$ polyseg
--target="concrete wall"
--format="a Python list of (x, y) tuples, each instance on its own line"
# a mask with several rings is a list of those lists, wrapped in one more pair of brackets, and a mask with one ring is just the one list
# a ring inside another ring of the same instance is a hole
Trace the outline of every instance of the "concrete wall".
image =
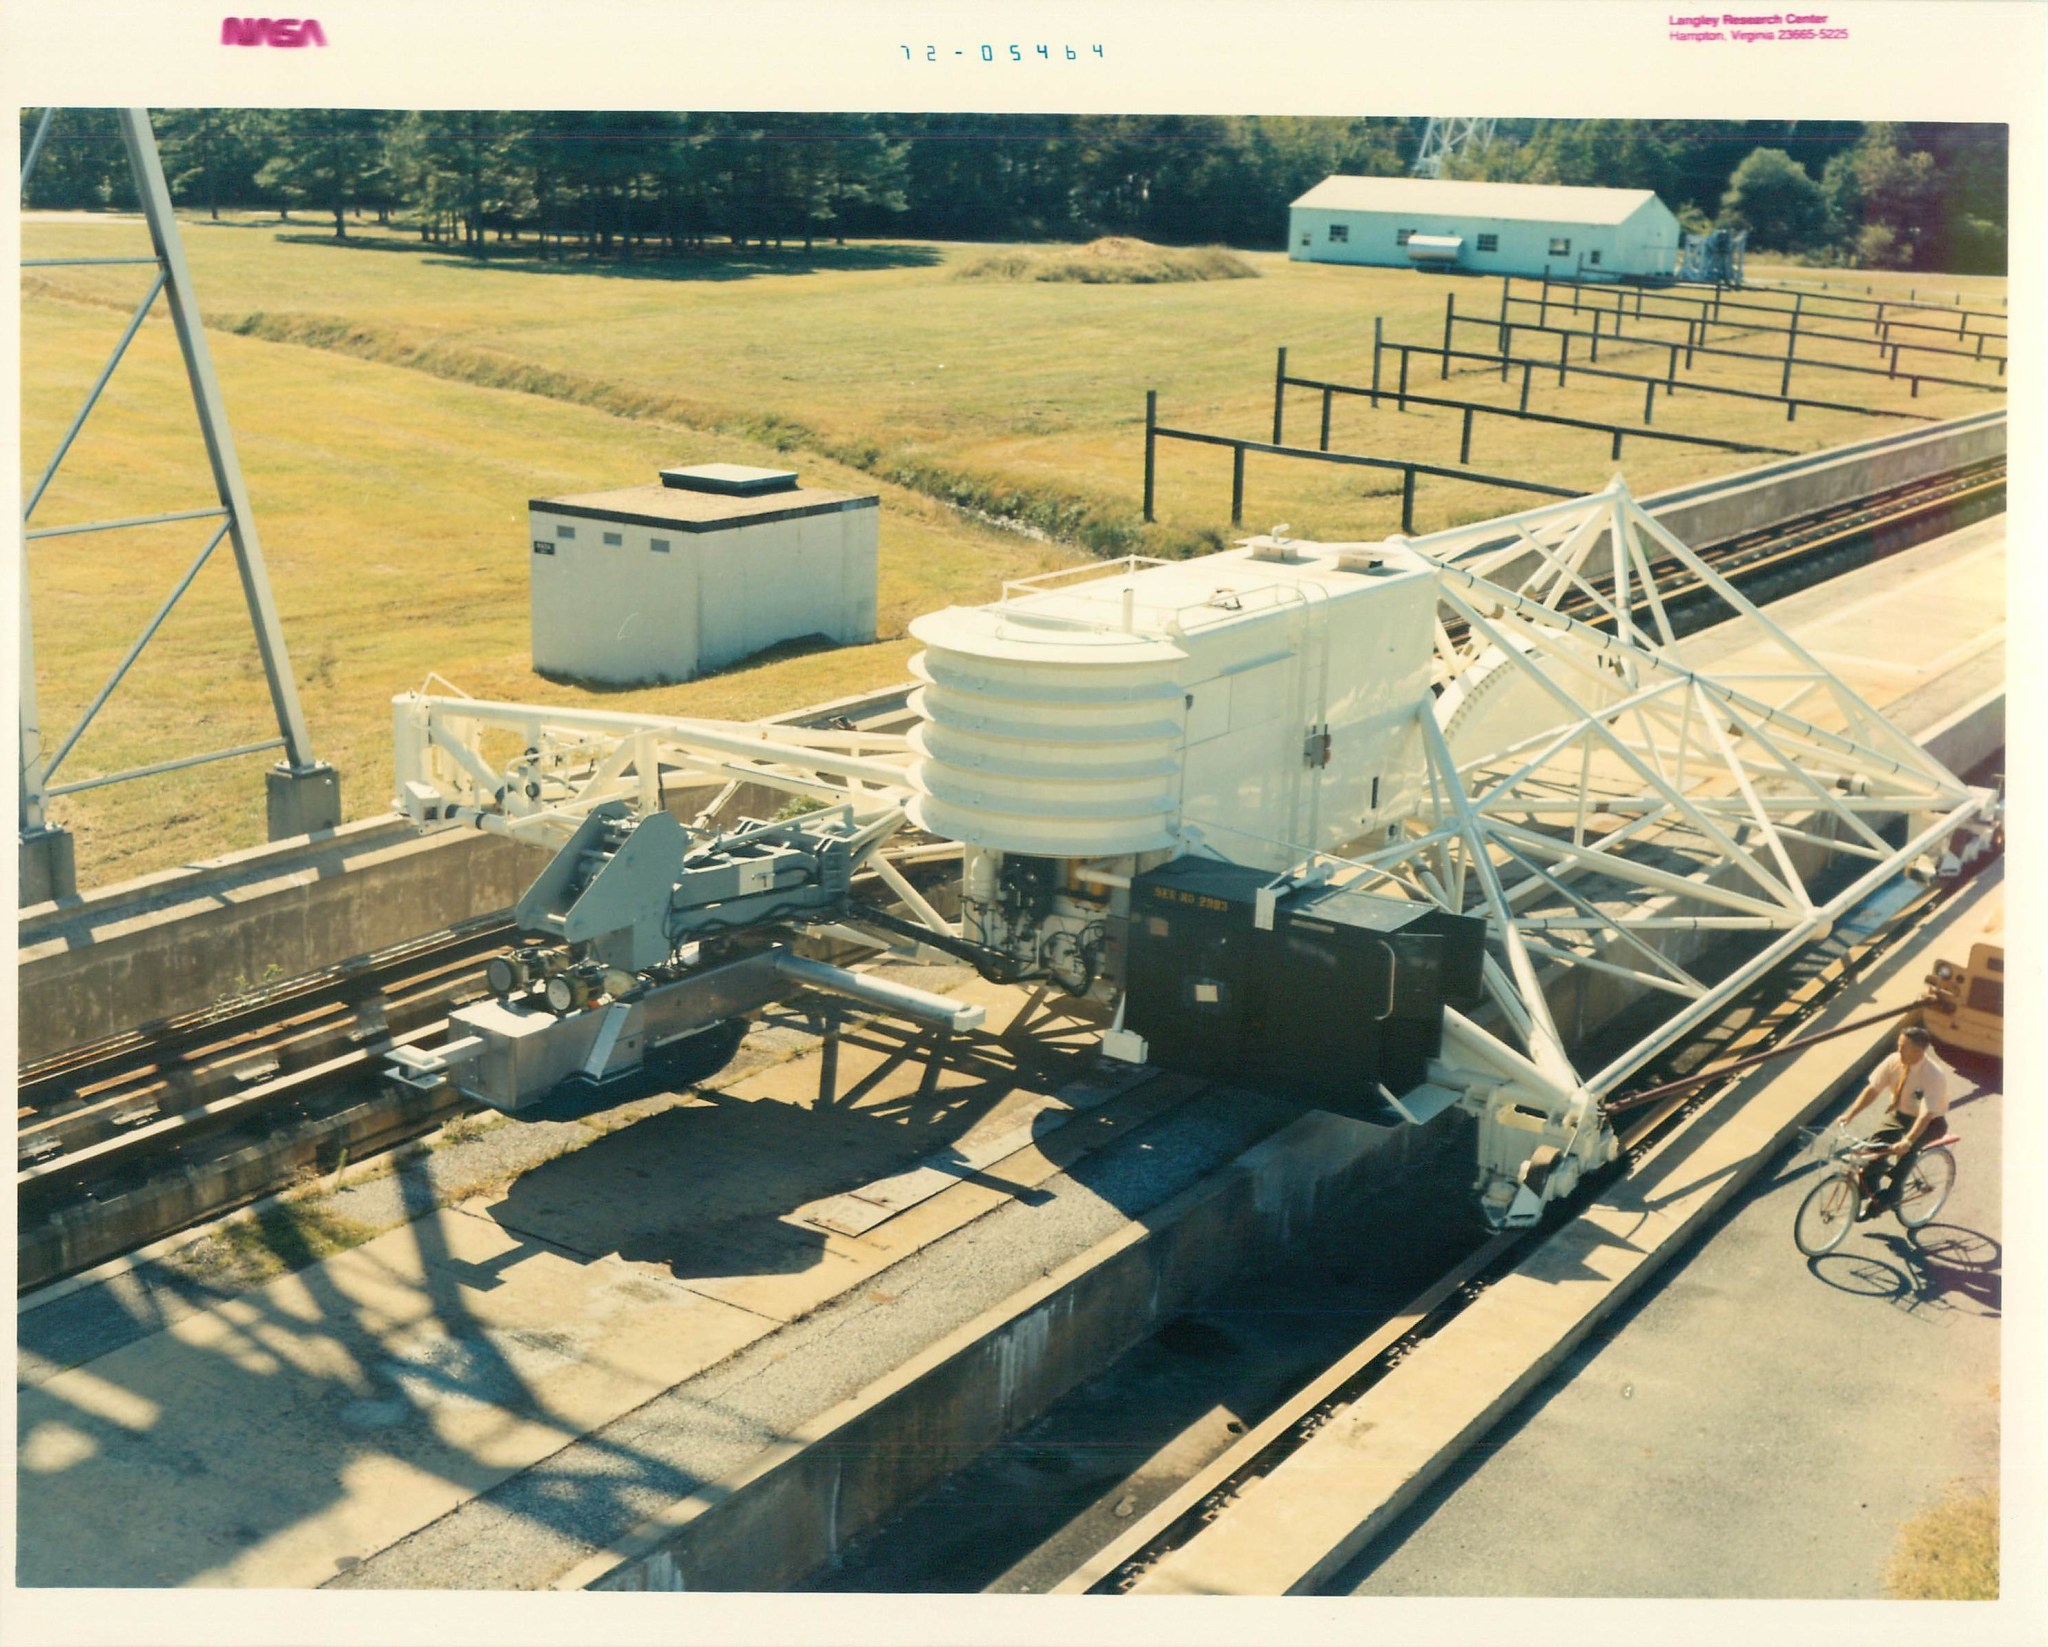
[(1670, 490), (1642, 501), (1660, 523), (1691, 545), (1712, 543), (1915, 481), (1946, 469), (2005, 456), (2007, 449), (2006, 414), (2001, 410), (1877, 437), (1853, 445), (1771, 464), (1727, 479)]
[(25, 1062), (208, 1005), (214, 1000), (406, 941), (437, 927), (509, 907), (545, 862), (543, 854), (497, 837), (467, 832), (450, 851), (443, 837), (416, 837), (409, 828), (378, 820), (346, 827), (324, 841), (283, 843), (220, 861), (209, 875), (162, 877), (93, 895), (78, 905), (44, 905), (24, 917), (18, 958), (19, 1058)]
[[(1952, 468), (2002, 458), (2007, 452), (2007, 414), (2001, 409), (1947, 422), (1884, 434), (1850, 445), (1778, 461), (1734, 475), (1671, 489), (1639, 499), (1642, 507), (1689, 546), (1700, 548), (1872, 495)], [(1534, 553), (1495, 568), (1490, 579), (1513, 587), (1542, 564)], [(1477, 540), (1451, 557), (1462, 561), (1514, 540)], [(1604, 532), (1594, 552), (1606, 549)]]
[(788, 1588), (914, 1496), (1033, 1418), (1180, 1313), (1240, 1276), (1260, 1273), (1307, 1239), (1366, 1241), (1413, 1235), (1422, 1197), (1461, 1194), (1468, 1178), (1471, 1122), (1454, 1109), (1424, 1128), (1386, 1127), (1316, 1111), (1054, 1273), (1044, 1283), (969, 1324), (792, 1436), (738, 1477), (717, 1483), (557, 1582), (559, 1587), (622, 1590), (779, 1590)]

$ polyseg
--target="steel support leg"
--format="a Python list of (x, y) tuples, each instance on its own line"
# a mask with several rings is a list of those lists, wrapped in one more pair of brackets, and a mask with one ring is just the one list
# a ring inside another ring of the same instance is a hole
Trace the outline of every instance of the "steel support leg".
[[(145, 221), (165, 273), (165, 294), (181, 349), (218, 497), (229, 514), (231, 541), (286, 756), (286, 772), (310, 780), (300, 818), (324, 817), (316, 827), (330, 827), (339, 822), (339, 790), (332, 769), (314, 758), (247, 493), (161, 163), (146, 109), (121, 109), (117, 114)], [(324, 816), (315, 797), (325, 797), (333, 816)], [(280, 815), (274, 803), (270, 812), (274, 830)]]

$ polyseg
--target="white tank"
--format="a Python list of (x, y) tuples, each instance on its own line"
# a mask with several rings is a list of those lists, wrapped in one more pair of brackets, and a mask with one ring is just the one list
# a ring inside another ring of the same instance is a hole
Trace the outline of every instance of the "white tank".
[(1234, 861), (1283, 866), (1307, 848), (1329, 849), (1368, 837), (1411, 811), (1419, 795), (1420, 751), (1413, 718), (1428, 696), (1435, 580), (1419, 563), (1382, 564), (1358, 547), (1256, 542), (1251, 547), (1185, 562), (1117, 567), (1058, 588), (1014, 586), (999, 603), (927, 614), (910, 627), (926, 649), (916, 657), (915, 822), (973, 847), (1051, 857), (1105, 857), (1200, 845)]

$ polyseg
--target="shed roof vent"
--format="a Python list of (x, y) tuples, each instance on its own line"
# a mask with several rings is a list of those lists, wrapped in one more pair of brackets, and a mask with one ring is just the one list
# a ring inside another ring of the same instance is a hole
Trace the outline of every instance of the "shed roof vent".
[(796, 490), (799, 478), (795, 471), (762, 468), (722, 463), (662, 469), (660, 475), (663, 485), (670, 488), (734, 496), (749, 496)]

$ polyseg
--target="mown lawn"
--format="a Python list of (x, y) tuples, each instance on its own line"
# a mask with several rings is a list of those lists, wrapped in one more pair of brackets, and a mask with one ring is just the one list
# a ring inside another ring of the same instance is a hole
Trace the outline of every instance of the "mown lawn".
[[(1370, 374), (1373, 316), (1404, 342), (1440, 341), (1447, 291), (1465, 314), (1496, 315), (1499, 283), (1291, 263), (1277, 254), (1246, 254), (1260, 278), (1142, 286), (967, 280), (956, 273), (992, 247), (871, 244), (611, 269), (508, 258), (483, 264), (391, 234), (339, 247), (305, 224), (190, 222), (186, 238), (317, 746), (342, 769), (349, 814), (370, 815), (386, 799), (389, 696), (436, 670), (478, 695), (575, 701), (528, 668), (525, 506), (528, 497), (631, 482), (678, 458), (791, 463), (812, 483), (883, 494), (882, 642), (745, 668), (682, 687), (606, 697), (675, 713), (760, 714), (902, 678), (907, 619), (934, 605), (988, 598), (998, 580), (1100, 550), (1183, 553), (1229, 541), (1230, 459), (1222, 450), (1161, 445), (1156, 528), (1139, 524), (1144, 391), (1158, 389), (1162, 422), (1260, 439), (1270, 436), (1274, 349), (1286, 344), (1293, 373), (1362, 383)], [(224, 553), (58, 780), (265, 736), (261, 683)], [(44, 725), (60, 738), (204, 538), (188, 526), (37, 545), (31, 557)], [(168, 324), (151, 322), (36, 519), (39, 524), (209, 503)], [(253, 772), (228, 766), (58, 801), (57, 815), (78, 831), (82, 879), (102, 882), (260, 840), (262, 787)], [(23, 314), (24, 467), (36, 475), (112, 342), (142, 270), (27, 270)], [(1399, 477), (1254, 456), (1248, 465), (1247, 527), (1287, 520), (1303, 536), (1379, 537), (1399, 526)], [(1614, 472), (1604, 435), (1480, 419), (1470, 465), (1480, 470), (1592, 490)], [(1744, 402), (1685, 396), (1657, 406), (1657, 426), (1808, 450), (1903, 426), (1844, 413), (1804, 412), (1792, 426)], [(1338, 449), (1456, 463), (1459, 414), (1339, 402), (1331, 442)], [(1997, 396), (1801, 370), (1797, 392), (1950, 416), (2003, 404)], [(1630, 443), (1619, 466), (1640, 493), (1764, 461), (1699, 448)], [(135, 220), (30, 219), (25, 256), (120, 255), (143, 241)], [(1562, 391), (1537, 372), (1531, 409), (1623, 422), (1640, 418), (1642, 389), (1576, 378)], [(1515, 508), (1515, 493), (1425, 480), (1416, 511), (1422, 531)], [(1431, 394), (1512, 404), (1518, 383), (1416, 357), (1412, 387)], [(1700, 359), (1693, 380), (1775, 390), (1775, 365)], [(1607, 343), (1601, 364), (1662, 372), (1665, 350)], [(948, 502), (1034, 522), (1060, 543), (988, 528)], [(1289, 404), (1289, 441), (1315, 443), (1315, 397), (1298, 391)], [(1852, 283), (1903, 292), (1929, 277), (1857, 275)], [(1941, 292), (2002, 293), (2003, 282), (1942, 280)], [(1876, 350), (1826, 343), (1824, 357), (1871, 363)], [(1491, 330), (1460, 327), (1462, 347), (1490, 348)], [(1729, 326), (1728, 347), (1768, 349)]]

